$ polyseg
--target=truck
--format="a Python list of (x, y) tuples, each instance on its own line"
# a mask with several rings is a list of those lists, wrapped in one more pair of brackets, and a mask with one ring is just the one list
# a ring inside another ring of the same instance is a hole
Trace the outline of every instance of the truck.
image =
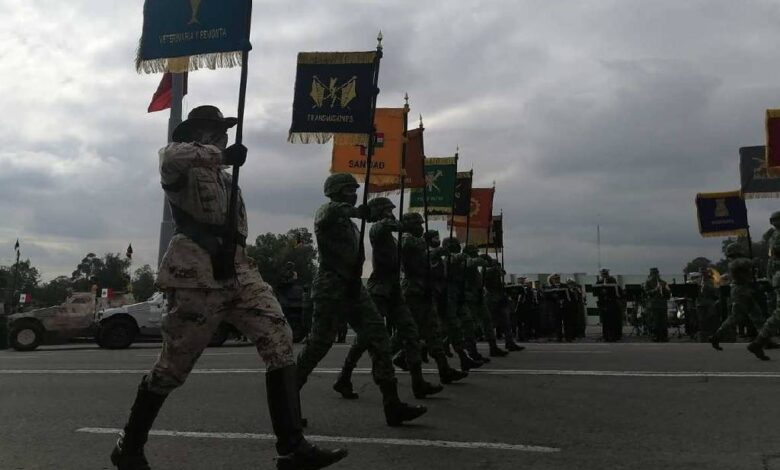
[[(96, 332), (95, 336), (97, 344), (102, 348), (111, 349), (123, 349), (127, 348), (137, 341), (148, 340), (160, 340), (162, 334), (161, 327), (163, 319), (168, 312), (168, 305), (165, 294), (161, 292), (156, 292), (146, 301), (98, 311), (95, 317)], [(208, 346), (221, 346), (230, 338), (241, 338), (239, 332), (230, 324), (223, 321), (215, 332)]]
[(85, 337), (90, 338), (95, 337), (97, 330), (95, 319), (97, 313), (102, 310), (134, 301), (132, 294), (120, 294), (109, 297), (97, 297), (95, 292), (75, 292), (68, 296), (65, 302), (59, 305), (17, 313), (8, 316), (9, 343), (16, 351), (31, 351), (43, 344), (59, 344), (75, 338)]

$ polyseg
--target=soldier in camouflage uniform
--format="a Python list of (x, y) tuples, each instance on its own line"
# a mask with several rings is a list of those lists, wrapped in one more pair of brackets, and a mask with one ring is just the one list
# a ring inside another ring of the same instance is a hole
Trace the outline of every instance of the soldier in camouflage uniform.
[(368, 351), (372, 360), (374, 381), (382, 392), (386, 421), (389, 426), (396, 426), (419, 417), (427, 411), (425, 407), (408, 405), (400, 401), (397, 390), (397, 383), (392, 362), (390, 340), (383, 320), (369, 293), (362, 283), (361, 277), (365, 251), (360, 245), (360, 231), (351, 218), (369, 218), (369, 207), (362, 205), (356, 208), (358, 183), (352, 175), (344, 173), (336, 173), (327, 178), (324, 185), (324, 193), (331, 200), (319, 208), (315, 216), (315, 233), (320, 256), (318, 268), (313, 284), (313, 295), (314, 305), (312, 330), (308, 342), (298, 356), (298, 382), (301, 388), (305, 384), (309, 375), (330, 349), (339, 328), (347, 321), (358, 336), (358, 340)]
[(524, 347), (519, 346), (514, 342), (511, 318), (512, 305), (504, 285), (504, 271), (498, 260), (494, 259), (488, 255), (483, 255), (484, 259), (490, 264), (484, 269), (484, 281), (485, 291), (484, 298), (486, 307), (493, 319), (495, 324), (503, 331), (505, 346), (507, 351), (522, 351)]
[[(436, 284), (432, 280), (432, 268), (430, 263), (441, 264), (444, 249), (440, 245), (439, 235), (437, 231), (430, 231), (424, 234), (424, 219), (420, 213), (407, 213), (403, 215), (402, 222), (407, 230), (402, 239), (402, 263), (404, 274), (402, 286), (404, 296), (417, 325), (420, 336), (437, 365), (441, 382), (447, 384), (466, 378), (468, 374), (451, 368), (444, 351), (440, 325), (438, 317), (436, 298), (438, 294)], [(430, 250), (430, 262), (428, 255)]]
[(720, 324), (716, 307), (719, 297), (719, 290), (714, 281), (712, 271), (708, 268), (702, 268), (700, 271), (699, 291), (696, 302), (699, 329), (698, 338), (698, 342), (706, 342)]
[[(378, 197), (369, 201), (370, 222), (374, 222), (368, 235), (372, 246), (372, 261), (373, 269), (368, 281), (368, 289), (371, 297), (381, 314), (395, 326), (394, 338), (403, 350), (405, 359), (405, 365), (411, 375), (414, 396), (419, 399), (441, 392), (443, 387), (426, 382), (423, 377), (418, 327), (407, 305), (401, 290), (398, 253), (398, 245), (392, 233), (396, 232), (400, 233), (407, 229), (394, 216), (392, 211), (395, 207), (391, 200), (385, 197)], [(367, 347), (361, 336), (357, 335), (353, 344), (347, 354), (340, 374), (333, 388), (346, 399), (358, 399), (351, 382), (351, 374)]]
[(658, 268), (651, 268), (648, 278), (643, 286), (645, 303), (645, 311), (649, 317), (651, 329), (651, 337), (654, 342), (668, 342), (668, 325), (667, 302), (671, 296), (671, 292), (666, 282), (661, 279)]
[(449, 340), (460, 359), (462, 371), (467, 371), (472, 368), (477, 368), (489, 361), (479, 355), (476, 349), (476, 325), (465, 301), (464, 285), (465, 279), (465, 269), (468, 264), (484, 264), (480, 261), (473, 261), (461, 252), (461, 247), (459, 242), (456, 238), (450, 237), (443, 240), (442, 245), (448, 254), (446, 265), (446, 304), (444, 308)]
[[(731, 281), (731, 289), (729, 303), (730, 308), (728, 317), (724, 320), (716, 332), (709, 340), (713, 348), (721, 351), (720, 338), (741, 319), (748, 318), (759, 331), (764, 323), (764, 318), (760, 307), (754, 297), (753, 287), (754, 279), (754, 269), (752, 261), (746, 257), (741, 246), (737, 243), (733, 243), (726, 248), (726, 258), (729, 262), (729, 277)], [(751, 350), (758, 356), (764, 355), (762, 350), (757, 353)]]
[(770, 305), (774, 305), (774, 310), (771, 316), (764, 322), (762, 327), (758, 331), (758, 335), (748, 346), (748, 350), (757, 356), (760, 360), (769, 360), (770, 358), (764, 353), (764, 349), (774, 345), (771, 341), (772, 336), (775, 335), (780, 327), (780, 210), (771, 214), (770, 221), (774, 229), (768, 243), (769, 247), (769, 257), (767, 265), (767, 278), (771, 281), (774, 292), (774, 302), (770, 302)]
[(237, 122), (235, 118), (224, 118), (215, 106), (202, 106), (191, 110), (188, 119), (174, 130), (174, 142), (160, 151), (161, 181), (173, 213), (175, 232), (160, 266), (157, 283), (167, 294), (170, 309), (162, 324), (163, 345), (161, 353), (149, 375), (142, 378), (130, 416), (111, 456), (112, 463), (122, 470), (150, 470), (143, 448), (154, 420), (170, 392), (182, 385), (221, 322), (228, 321), (254, 342), (267, 367), (266, 379), (268, 406), (280, 456), (276, 463), (278, 469), (323, 468), (345, 457), (346, 451), (321, 450), (307, 442), (302, 432), (291, 331), (269, 285), (264, 282), (253, 260), (247, 256), (244, 245), (247, 233), (246, 211), (242, 198), (238, 202), (237, 246), (233, 260), (223, 254), (233, 251), (226, 246), (228, 203), (232, 177), (223, 170), (228, 165), (243, 165), (247, 149), (241, 145), (227, 146), (227, 130)]

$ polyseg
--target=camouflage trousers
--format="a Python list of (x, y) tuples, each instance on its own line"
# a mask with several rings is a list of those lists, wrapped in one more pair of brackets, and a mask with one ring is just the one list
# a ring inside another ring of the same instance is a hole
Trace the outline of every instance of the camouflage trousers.
[(462, 349), (465, 344), (475, 341), (476, 335), (476, 325), (471, 312), (466, 302), (461, 302), (460, 295), (457, 288), (450, 287), (447, 292), (447, 305), (445, 317), (449, 341), (456, 350)]
[(762, 310), (756, 301), (753, 295), (753, 290), (750, 286), (740, 285), (732, 285), (729, 302), (730, 309), (728, 317), (723, 321), (718, 329), (715, 333), (715, 338), (720, 338), (728, 330), (732, 328), (742, 319), (749, 319), (758, 332), (760, 331), (765, 322)]
[(223, 321), (231, 324), (253, 341), (268, 370), (278, 369), (294, 364), (292, 332), (269, 285), (260, 280), (244, 285), (236, 285), (222, 289), (203, 289), (181, 288), (167, 290), (169, 313), (163, 318), (162, 327), (163, 344), (162, 350), (146, 381), (149, 390), (159, 394), (167, 394), (184, 383), (199, 357), (210, 341), (215, 331)]
[(484, 338), (490, 342), (496, 342), (496, 335), (491, 314), (487, 307), (484, 299), (476, 296), (467, 300), (466, 304), (469, 312), (473, 317), (473, 321), (475, 325), (480, 325), (481, 327)]
[(450, 306), (449, 296), (446, 291), (436, 294), (435, 301), (437, 306), (436, 310), (441, 327), (442, 334), (446, 336), (446, 342), (450, 344), (457, 351), (464, 349), (464, 337), (460, 320), (457, 313), (457, 308)]
[(439, 321), (436, 303), (429, 294), (420, 291), (404, 290), (407, 305), (416, 323), (419, 333), (420, 339), (424, 341), (428, 351), (432, 357), (439, 357), (444, 354), (441, 326)]
[(646, 311), (648, 315), (649, 326), (652, 338), (656, 341), (666, 341), (668, 338), (668, 323), (667, 304), (664, 298), (657, 299), (649, 299), (647, 303)]
[[(419, 341), (418, 327), (401, 292), (400, 282), (396, 281), (387, 283), (373, 284), (369, 280), (369, 292), (374, 303), (379, 312), (394, 326), (395, 331), (391, 341), (392, 345), (398, 345), (390, 349), (396, 351), (402, 349), (405, 353), (407, 362), (411, 365), (422, 363)], [(355, 338), (345, 359), (345, 367), (355, 368), (360, 358), (369, 348), (369, 344), (364, 335), (358, 333)]]
[(507, 296), (501, 292), (488, 292), (485, 295), (485, 304), (492, 317), (493, 326), (499, 328), (507, 341), (511, 340), (513, 334), (512, 329), (512, 311), (511, 304)]
[(331, 348), (340, 327), (347, 322), (357, 334), (369, 353), (372, 361), (372, 371), (374, 382), (379, 385), (396, 381), (391, 355), (390, 340), (384, 322), (368, 292), (359, 280), (350, 282), (331, 272), (319, 272), (314, 284), (312, 328), (306, 344), (297, 357), (299, 388), (305, 384), (310, 374)]
[(771, 316), (767, 318), (763, 325), (759, 330), (758, 336), (763, 339), (769, 339), (777, 333), (780, 328), (780, 288), (774, 288), (775, 303), (775, 308)]

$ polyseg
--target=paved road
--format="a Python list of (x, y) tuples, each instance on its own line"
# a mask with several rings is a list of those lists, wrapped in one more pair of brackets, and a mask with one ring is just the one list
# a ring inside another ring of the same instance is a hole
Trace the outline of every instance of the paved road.
[[(527, 351), (496, 360), (470, 376), (464, 384), (447, 387), (440, 397), (426, 400), (431, 411), (413, 425), (398, 429), (384, 426), (379, 392), (370, 381), (367, 356), (354, 380), (361, 398), (347, 403), (329, 389), (346, 348), (335, 346), (303, 392), (304, 410), (311, 423), (308, 433), (321, 441), (342, 441), (352, 456), (337, 468), (406, 469), (702, 469), (780, 469), (780, 442), (776, 433), (780, 417), (780, 353), (773, 362), (761, 363), (745, 352), (744, 344), (727, 344), (724, 352), (716, 353), (706, 345), (686, 343), (669, 344), (533, 343)], [(32, 353), (0, 352), (0, 388), (3, 397), (0, 430), (0, 469), (107, 469), (115, 429), (122, 426), (140, 376), (153, 362), (160, 345), (149, 344), (122, 351), (104, 351), (89, 345), (46, 347)], [(188, 383), (171, 397), (158, 420), (147, 451), (155, 469), (270, 469), (274, 451), (265, 399), (262, 365), (250, 345), (207, 349)], [(400, 374), (402, 396), (411, 400), (408, 376)]]

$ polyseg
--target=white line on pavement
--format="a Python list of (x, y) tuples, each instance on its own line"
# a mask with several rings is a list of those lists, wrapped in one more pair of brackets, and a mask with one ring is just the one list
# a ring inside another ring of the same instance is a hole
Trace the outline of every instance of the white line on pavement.
[[(434, 440), (412, 439), (376, 438), (306, 435), (307, 439), (318, 442), (393, 445), (400, 446), (435, 447), (469, 449), (483, 449), (549, 453), (560, 452), (560, 448), (518, 444), (482, 442), (467, 442)], [(196, 438), (227, 439), (266, 440), (276, 440), (276, 436), (271, 434), (216, 432), (195, 432), (160, 430), (154, 430), (149, 433), (155, 436)], [(75, 432), (99, 434), (117, 434), (122, 430), (113, 428), (97, 428), (87, 427), (78, 429)]]
[[(608, 377), (642, 377), (683, 378), (751, 378), (774, 379), (780, 378), (780, 372), (707, 372), (685, 371), (676, 372), (662, 371), (619, 371), (597, 370), (547, 370), (525, 369), (478, 369), (469, 372), (475, 375), (508, 375), (531, 376), (585, 376)], [(138, 374), (148, 373), (148, 369), (0, 369), (0, 375), (63, 375)], [(264, 373), (265, 369), (251, 368), (232, 368), (230, 369), (194, 369), (191, 374), (204, 375), (237, 374), (259, 374)], [(313, 370), (315, 374), (338, 374), (341, 370), (337, 368), (322, 368)], [(353, 370), (355, 374), (371, 374), (371, 369), (362, 368)], [(435, 369), (424, 369), (425, 374), (437, 374)]]

